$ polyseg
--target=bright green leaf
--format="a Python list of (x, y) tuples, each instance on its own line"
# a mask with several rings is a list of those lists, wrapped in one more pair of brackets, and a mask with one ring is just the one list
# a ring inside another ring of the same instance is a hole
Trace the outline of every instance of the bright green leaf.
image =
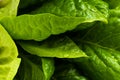
[(2, 26), (1, 24), (0, 26), (0, 80), (13, 80), (14, 76), (15, 76), (20, 63), (20, 59), (18, 57), (17, 59), (18, 53), (17, 48), (15, 44), (9, 35), (6, 31)]
[(87, 57), (84, 52), (80, 49), (79, 48), (72, 40), (65, 36), (53, 36), (51, 37), (46, 40), (42, 42), (30, 41), (21, 41), (19, 42), (23, 49), (32, 54), (37, 55), (41, 57), (50, 57), (65, 58), (74, 58), (83, 57)]
[[(67, 31), (73, 30), (74, 29), (79, 25), (83, 23), (92, 22), (97, 20), (95, 19), (88, 19), (84, 17), (62, 17), (47, 13), (45, 14), (29, 15), (22, 15), (17, 17), (11, 18), (5, 18), (1, 20), (1, 23), (8, 32), (12, 37), (14, 39), (32, 40), (34, 40), (41, 41), (47, 38), (51, 35), (55, 35), (66, 32)], [(101, 17), (101, 20), (107, 20), (105, 19)]]
[(45, 76), (45, 80), (50, 80), (52, 75), (53, 75), (55, 67), (54, 66), (54, 60), (50, 58), (41, 58), (42, 62), (42, 68)]
[(1, 8), (0, 9), (0, 19), (1, 19), (5, 17), (12, 16), (16, 16), (17, 14), (17, 10), (19, 2), (19, 0), (11, 0), (7, 5)]

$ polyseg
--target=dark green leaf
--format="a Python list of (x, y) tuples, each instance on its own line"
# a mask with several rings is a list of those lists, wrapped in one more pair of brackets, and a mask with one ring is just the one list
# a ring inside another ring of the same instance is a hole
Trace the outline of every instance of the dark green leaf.
[(31, 8), (29, 7), (33, 5), (36, 6), (34, 5), (38, 3), (41, 4), (39, 3), (45, 0), (20, 0), (19, 8), (24, 8), (28, 7)]
[(39, 58), (35, 56), (27, 56), (23, 55), (25, 56), (21, 55), (21, 60), (22, 58), (21, 63), (17, 76), (17, 79), (22, 80), (45, 80), (45, 78), (44, 74), (42, 70), (42, 67), (41, 58)]
[(36, 13), (40, 14), (38, 13), (50, 13), (61, 16), (67, 16), (80, 17), (84, 17), (88, 19), (96, 19), (101, 21), (101, 18), (107, 18), (108, 16), (108, 7), (107, 3), (106, 3), (101, 0), (86, 0), (88, 1), (84, 0), (51, 0), (43, 4), (43, 6), (32, 12), (36, 14)]
[(15, 79), (20, 80), (50, 80), (51, 77), (54, 71), (54, 63), (53, 59), (49, 58), (41, 58), (37, 56), (31, 55), (26, 55), (20, 54), (21, 59), (22, 59), (20, 67), (16, 76)]
[[(68, 63), (65, 61), (65, 62), (57, 65), (56, 68), (55, 72), (52, 78), (52, 80), (88, 80), (88, 79), (81, 75), (78, 71), (72, 64)], [(58, 62), (57, 61), (57, 63), (58, 63)]]
[(103, 0), (106, 1), (108, 3), (110, 8), (113, 9), (120, 5), (120, 0)]
[[(120, 46), (120, 42), (119, 44), (120, 38), (120, 17), (118, 15), (117, 11), (114, 13), (113, 11), (110, 18), (109, 17), (109, 22), (108, 24), (98, 23), (91, 28), (86, 30), (80, 31), (83, 32), (83, 35), (77, 36), (76, 39), (71, 37), (82, 50), (89, 56), (90, 56), (88, 60), (86, 62), (86, 60), (82, 62), (77, 60), (74, 61), (79, 65), (80, 70), (84, 70), (82, 71), (93, 80), (119, 80), (120, 78)], [(113, 16), (113, 12), (114, 14)], [(116, 13), (116, 17), (115, 15)]]

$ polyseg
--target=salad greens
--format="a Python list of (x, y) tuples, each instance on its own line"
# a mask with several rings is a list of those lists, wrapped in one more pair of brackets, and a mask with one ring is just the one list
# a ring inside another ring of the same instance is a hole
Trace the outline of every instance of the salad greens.
[(16, 48), (15, 44), (9, 35), (3, 27), (4, 26), (0, 25), (0, 45), (1, 43), (0, 48), (0, 80), (12, 80), (17, 72), (18, 66), (19, 68), (20, 60), (21, 59), (17, 58), (18, 54), (17, 47)]
[[(26, 55), (22, 54), (20, 55), (22, 62), (21, 60), (21, 64), (16, 77), (15, 78), (15, 79), (20, 80), (49, 80), (52, 75), (54, 71), (54, 62), (52, 58), (43, 58), (36, 56), (30, 55)], [(37, 71), (37, 75), (36, 73)]]
[[(68, 62), (64, 62), (64, 63), (61, 61), (59, 61), (61, 64), (56, 65), (56, 70), (53, 77), (52, 76), (52, 80), (88, 80), (86, 77), (82, 76), (81, 75), (77, 69), (76, 69), (74, 65)], [(66, 66), (66, 64), (67, 64), (67, 65)]]
[(30, 0), (32, 1), (26, 0), (2, 0), (0, 3), (0, 80), (120, 80), (120, 5), (119, 7), (120, 0), (112, 1), (114, 0), (55, 0)]
[(88, 19), (104, 20), (104, 22), (106, 17), (107, 19), (108, 14), (108, 7), (107, 3), (104, 2), (100, 0), (95, 1), (97, 0), (88, 0), (87, 2), (84, 0), (59, 0), (61, 1), (57, 0), (51, 0), (50, 2), (46, 3), (45, 3), (40, 7), (31, 12), (33, 14), (46, 13), (50, 13), (60, 16), (67, 16), (71, 17), (69, 16), (78, 17), (84, 17)]
[(66, 58), (74, 58), (83, 57), (87, 57), (84, 52), (80, 49), (79, 48), (71, 39), (65, 36), (61, 36), (61, 39), (59, 35), (59, 39), (57, 36), (53, 37), (55, 36), (51, 37), (46, 40), (41, 42), (29, 41), (25, 42), (27, 41), (20, 41), (19, 43), (23, 49), (32, 54), (37, 55), (41, 57), (51, 57)]
[[(6, 6), (2, 7), (0, 7), (0, 20), (5, 17), (12, 17), (17, 15), (17, 11), (19, 2), (19, 0), (9, 0), (11, 1), (7, 4), (5, 3), (1, 3), (1, 5), (4, 4), (2, 5), (6, 4)], [(8, 0), (5, 0), (6, 1), (8, 2)], [(1, 0), (3, 1), (5, 1), (3, 0)]]
[(75, 29), (77, 26), (78, 25), (82, 24), (83, 23), (92, 22), (97, 20), (95, 19), (89, 19), (82, 17), (60, 17), (53, 14), (47, 13), (43, 13), (45, 14), (28, 15), (23, 15), (16, 17), (7, 17), (3, 19), (0, 21), (1, 23), (12, 37), (14, 38), (12, 39), (19, 39), (28, 40), (32, 40), (41, 41), (47, 38), (51, 35), (55, 35), (66, 32), (66, 31)]
[(0, 3), (0, 7), (3, 7), (8, 4), (10, 0), (1, 0)]

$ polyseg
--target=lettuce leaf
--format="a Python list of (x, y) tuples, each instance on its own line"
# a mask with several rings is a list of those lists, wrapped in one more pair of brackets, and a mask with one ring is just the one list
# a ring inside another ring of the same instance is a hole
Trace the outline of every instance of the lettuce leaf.
[(67, 16), (80, 17), (84, 17), (88, 19), (95, 19), (99, 21), (105, 21), (105, 20), (108, 16), (108, 4), (104, 2), (101, 0), (86, 0), (88, 1), (82, 0), (51, 0), (45, 3), (39, 8), (32, 12), (32, 13), (36, 14), (45, 13), (50, 13), (60, 16)]
[[(62, 61), (60, 62), (59, 60), (59, 64), (57, 60), (56, 62), (56, 66), (54, 74), (52, 77), (52, 80), (88, 80), (85, 76), (81, 75), (81, 73), (76, 69), (74, 65), (68, 62), (63, 60), (63, 63)], [(58, 63), (58, 64), (57, 65), (57, 63)]]
[(90, 20), (95, 20), (91, 22), (87, 22), (79, 25), (79, 27), (78, 27), (74, 30), (79, 30), (84, 29), (90, 27), (97, 21), (101, 21), (107, 23), (107, 19), (109, 15), (108, 12), (108, 4), (101, 0), (86, 0), (88, 1), (82, 0), (66, 0), (68, 1), (64, 0), (51, 0), (46, 2), (41, 6), (37, 8), (38, 9), (32, 11), (31, 14), (39, 14), (43, 13), (41, 14), (47, 13), (56, 14), (54, 15), (61, 16), (76, 17), (83, 17), (89, 20), (92, 19)]
[(94, 20), (93, 22), (89, 22), (78, 25), (80, 26), (75, 29), (78, 30), (84, 29), (90, 27), (96, 22), (94, 21), (97, 21), (108, 22), (106, 21), (108, 16), (109, 16), (108, 11), (108, 4), (104, 2), (101, 0), (86, 0), (88, 1), (82, 0), (66, 0), (68, 1), (64, 0), (51, 0), (47, 2), (46, 2), (41, 6), (37, 8), (38, 9), (32, 11), (31, 14), (35, 14), (48, 13), (54, 14), (58, 16), (65, 16), (72, 17), (70, 16), (75, 17), (83, 17), (89, 20), (89, 19)]
[[(20, 15), (22, 16), (14, 17), (10, 18), (10, 17), (2, 19), (0, 22), (12, 37), (14, 39), (32, 40), (41, 41), (47, 38), (51, 35), (55, 35), (63, 33), (67, 31), (73, 30), (74, 29), (79, 25), (83, 23), (92, 22), (97, 20), (95, 19), (88, 19), (84, 17), (66, 17), (68, 16), (61, 17), (48, 13), (45, 14), (29, 15)], [(100, 18), (103, 19), (104, 21), (104, 18)]]
[(1, 24), (0, 26), (0, 80), (13, 80), (13, 79), (16, 74), (20, 63), (20, 59), (18, 57), (17, 59), (18, 53), (17, 48), (15, 44), (9, 35), (6, 31), (2, 26)]
[(120, 17), (117, 15), (115, 16), (116, 13), (115, 12), (113, 17), (112, 14), (113, 14), (112, 12), (110, 19), (109, 17), (109, 22), (108, 24), (98, 23), (92, 27), (92, 28), (81, 31), (83, 35), (80, 35), (74, 38), (71, 37), (76, 43), (89, 57), (88, 58), (90, 59), (86, 60), (82, 62), (78, 60), (80, 59), (74, 60), (79, 67), (77, 67), (85, 73), (90, 79), (95, 80), (119, 80), (120, 78), (120, 46), (120, 42), (119, 44), (120, 38)]
[(20, 41), (19, 43), (23, 49), (32, 54), (35, 55), (42, 57), (50, 57), (65, 58), (74, 58), (83, 57), (87, 57), (84, 52), (80, 49), (79, 48), (71, 39), (65, 36), (53, 36), (51, 37), (46, 40), (41, 42), (31, 41)]
[[(19, 9), (24, 7), (26, 11), (28, 7), (33, 7), (38, 8), (27, 15), (21, 15), (16, 17), (19, 0), (12, 0), (9, 4), (4, 7), (0, 8), (0, 25), (0, 40), (0, 80), (15, 80), (52, 80), (50, 79), (57, 80), (87, 80), (86, 76), (92, 80), (119, 80), (120, 78), (120, 42), (119, 44), (120, 39), (119, 35), (120, 35), (120, 19), (119, 12), (120, 14), (119, 0), (114, 1), (100, 0), (47, 0), (42, 3), (36, 3), (44, 0), (32, 0), (31, 1), (25, 0), (21, 0), (19, 7)], [(11, 37), (19, 43), (18, 47), (23, 48), (22, 51), (28, 51), (23, 54), (20, 54), (19, 58), (17, 58), (18, 54), (17, 48)], [(54, 59), (49, 57), (66, 58), (71, 58), (69, 59), (64, 59), (66, 62), (61, 63), (58, 60), (58, 66), (54, 65)], [(74, 62), (74, 66), (66, 61), (68, 60)], [(65, 32), (69, 33), (63, 34), (68, 36), (60, 36), (59, 34), (66, 33)], [(86, 77), (80, 75), (81, 71)], [(20, 64), (21, 59), (22, 57), (22, 63)], [(109, 15), (109, 21), (107, 20)], [(75, 33), (71, 33), (73, 30)], [(17, 72), (15, 79), (14, 77)], [(19, 71), (18, 69), (20, 63)], [(107, 7), (110, 6), (110, 9)], [(76, 30), (79, 32), (75, 32)], [(34, 9), (29, 8), (32, 10)], [(18, 12), (21, 13), (23, 12)], [(107, 23), (109, 24), (104, 24)], [(69, 34), (71, 35), (66, 35)], [(54, 72), (55, 69), (55, 74)]]
[(109, 5), (110, 9), (113, 9), (120, 5), (120, 0), (103, 0), (106, 1)]
[(75, 58), (75, 61), (77, 65), (80, 70), (80, 71), (84, 72), (85, 75), (89, 77), (89, 79), (94, 80), (101, 80), (101, 79), (105, 80), (109, 79), (110, 80), (119, 80), (120, 76), (119, 77), (120, 71), (120, 67), (119, 62), (120, 52), (115, 50), (109, 49), (108, 49), (101, 47), (93, 45), (95, 43), (91, 44), (85, 44), (80, 46), (81, 48), (81, 46), (83, 47), (83, 51), (89, 56), (88, 60), (83, 59), (85, 60), (83, 61), (78, 61), (79, 59), (76, 60)]
[(4, 7), (0, 8), (0, 19), (5, 18), (3, 17), (11, 16), (9, 17), (13, 16), (12, 17), (17, 15), (17, 11), (19, 2), (19, 0), (12, 0)]
[(20, 80), (50, 80), (51, 77), (54, 71), (54, 63), (53, 59), (47, 58), (41, 58), (37, 56), (31, 55), (23, 55), (21, 52), (20, 56), (22, 60), (20, 67), (16, 76), (15, 79)]
[(17, 80), (44, 80), (45, 78), (44, 74), (41, 67), (42, 62), (41, 64), (41, 58), (36, 58), (38, 57), (32, 56), (32, 57), (28, 55), (29, 56), (24, 56), (26, 55), (22, 56), (24, 55), (20, 56), (21, 58), (21, 62), (20, 67), (18, 71), (17, 76), (16, 75)]
[(54, 64), (54, 60), (51, 58), (41, 58), (42, 62), (42, 68), (45, 76), (45, 80), (50, 80), (54, 72), (55, 68)]

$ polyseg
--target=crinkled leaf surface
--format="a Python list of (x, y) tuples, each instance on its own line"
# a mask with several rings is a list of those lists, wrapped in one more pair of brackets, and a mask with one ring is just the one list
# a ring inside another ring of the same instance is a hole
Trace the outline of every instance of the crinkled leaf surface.
[(109, 17), (109, 24), (104, 24), (102, 23), (94, 25), (95, 26), (89, 29), (83, 31), (83, 36), (81, 35), (75, 39), (73, 39), (76, 43), (76, 44), (80, 46), (85, 53), (90, 57), (87, 61), (79, 62), (77, 60), (77, 64), (78, 64), (80, 69), (84, 71), (83, 72), (93, 80), (119, 80), (120, 78), (120, 47), (120, 42), (119, 44), (120, 38), (120, 18), (119, 16)]
[(18, 57), (17, 59), (18, 53), (17, 48), (15, 44), (9, 35), (2, 26), (1, 24), (0, 27), (0, 80), (12, 80), (14, 77), (16, 73), (20, 63), (20, 59)]
[(106, 3), (101, 0), (51, 0), (45, 3), (39, 8), (32, 12), (32, 13), (36, 13), (34, 14), (39, 13), (37, 14), (42, 13), (50, 13), (61, 16), (67, 16), (80, 17), (84, 17), (88, 19), (92, 19), (101, 20), (99, 21), (104, 20), (108, 17), (108, 7), (107, 3)]
[(49, 1), (48, 1), (45, 3), (40, 7), (35, 10), (32, 11), (31, 14), (35, 14), (48, 13), (54, 14), (58, 16), (65, 16), (72, 17), (70, 16), (75, 17), (83, 17), (89, 20), (92, 19), (90, 20), (95, 20), (92, 22), (84, 23), (81, 25), (80, 23), (79, 27), (76, 28), (76, 30), (79, 30), (87, 28), (94, 24), (95, 21), (99, 21), (107, 22), (107, 20), (106, 20), (108, 16), (108, 4), (101, 0), (86, 0), (88, 1), (84, 0), (51, 0)]
[(32, 11), (31, 14), (35, 14), (48, 13), (54, 14), (58, 16), (65, 16), (72, 17), (70, 16), (75, 17), (83, 17), (89, 20), (89, 19), (94, 20), (93, 22), (84, 23), (83, 22), (84, 26), (80, 24), (79, 27), (78, 26), (76, 30), (80, 30), (86, 28), (91, 27), (91, 24), (94, 24), (95, 21), (99, 21), (107, 22), (107, 20), (106, 20), (108, 16), (108, 4), (104, 2), (101, 0), (86, 0), (88, 1), (82, 0), (51, 0), (45, 3), (40, 7), (35, 10)]
[(19, 2), (19, 0), (12, 0), (4, 7), (0, 8), (0, 19), (1, 19), (8, 16), (16, 16), (17, 14), (17, 10)]
[[(47, 38), (51, 35), (55, 35), (66, 32), (67, 31), (75, 29), (76, 27), (82, 23), (91, 22), (96, 21), (96, 19), (88, 19), (84, 17), (68, 17), (66, 16), (62, 17), (58, 16), (48, 13), (44, 14), (30, 15), (24, 15), (12, 18), (5, 18), (0, 21), (0, 22), (12, 37), (14, 39), (32, 40), (34, 40), (41, 41)], [(104, 19), (103, 17), (102, 19)]]
[(42, 42), (30, 41), (21, 41), (19, 42), (23, 49), (32, 54), (37, 55), (43, 57), (50, 57), (65, 58), (74, 58), (83, 57), (87, 57), (84, 52), (80, 49), (79, 48), (71, 39), (65, 36), (53, 36), (49, 38), (48, 39)]
[[(119, 80), (120, 76), (119, 77), (120, 71), (120, 67), (119, 63), (120, 57), (120, 52), (110, 49), (101, 47), (97, 45), (92, 45), (95, 43), (89, 44), (90, 43), (82, 45), (80, 47), (82, 46), (83, 47), (83, 51), (87, 53), (86, 54), (90, 57), (89, 58), (88, 60), (81, 61), (83, 62), (79, 61), (81, 62), (78, 61), (76, 62), (79, 67), (80, 71), (85, 72), (83, 73), (87, 75), (85, 76), (87, 76), (92, 80), (102, 80), (100, 79), (104, 80), (108, 80), (106, 79), (113, 80)], [(92, 77), (93, 76), (95, 77)]]

